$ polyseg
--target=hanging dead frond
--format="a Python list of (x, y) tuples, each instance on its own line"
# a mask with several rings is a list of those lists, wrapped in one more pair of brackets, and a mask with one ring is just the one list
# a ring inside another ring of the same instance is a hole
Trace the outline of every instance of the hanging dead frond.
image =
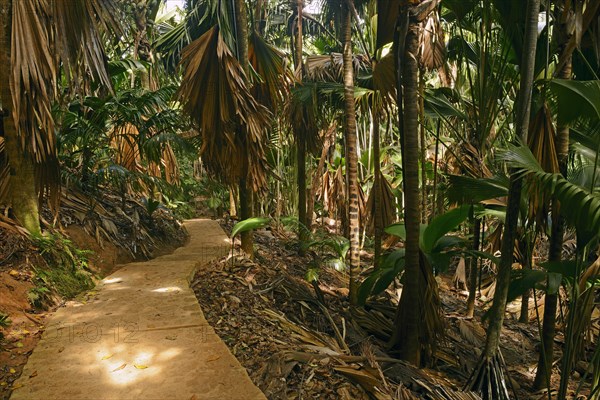
[[(547, 172), (555, 173), (559, 173), (558, 156), (556, 149), (556, 134), (552, 118), (552, 114), (545, 102), (536, 114), (531, 123), (529, 128), (528, 143), (529, 148), (541, 167)], [(543, 229), (547, 224), (547, 216), (550, 210), (551, 196), (532, 184), (529, 191), (529, 206), (528, 215), (530, 220), (535, 220), (539, 227)]]
[(114, 129), (111, 136), (111, 145), (115, 150), (115, 163), (125, 168), (130, 171), (140, 172), (142, 171), (140, 151), (136, 141), (138, 130), (134, 125), (127, 123)]
[(190, 116), (197, 125), (202, 136), (201, 154), (208, 170), (229, 183), (237, 182), (242, 177), (247, 178), (255, 191), (266, 187), (266, 176), (265, 143), (267, 139), (266, 130), (270, 122), (271, 112), (255, 100), (246, 84), (246, 77), (238, 61), (233, 55), (222, 38), (217, 25), (183, 49), (182, 62), (184, 74), (177, 96), (182, 102), (184, 111)]
[[(305, 65), (305, 78), (312, 81), (329, 82), (334, 82), (343, 83), (343, 58), (341, 53), (331, 53), (328, 55), (312, 55), (307, 57)], [(367, 56), (358, 54), (353, 54), (353, 63), (355, 72), (355, 76), (360, 70), (365, 70), (370, 69), (371, 63)]]
[[(389, 183), (383, 174), (380, 171), (381, 179), (380, 177), (381, 184), (379, 188), (379, 199), (381, 199), (380, 209), (382, 220), (381, 225), (385, 227), (395, 222), (396, 213), (395, 210), (396, 206), (395, 202), (396, 198)], [(367, 233), (371, 234), (374, 230), (374, 216), (375, 212), (374, 207), (374, 199), (376, 195), (375, 191), (371, 190), (366, 203), (365, 212), (366, 224)]]
[(54, 120), (51, 109), (56, 96), (58, 79), (63, 72), (71, 86), (83, 94), (91, 87), (90, 80), (110, 89), (111, 85), (106, 68), (106, 61), (101, 34), (109, 30), (118, 30), (116, 0), (96, 0), (73, 2), (69, 0), (23, 0), (12, 2), (12, 22), (10, 50), (10, 64), (11, 72), (9, 82), (12, 100), (12, 116), (15, 123), (20, 149), (34, 163), (40, 199), (46, 193), (51, 205), (56, 206), (59, 202), (59, 177)]
[(440, 23), (438, 12), (431, 12), (428, 17), (421, 25), (421, 31), (419, 47), (419, 61), (421, 67), (431, 71), (441, 67), (444, 65), (445, 57), (445, 44), (444, 33)]
[(264, 38), (254, 31), (249, 38), (249, 47), (248, 51), (250, 64), (259, 77), (260, 81), (255, 83), (252, 88), (252, 94), (260, 103), (270, 110), (274, 110), (283, 104), (289, 96), (289, 89), (293, 79), (292, 75), (286, 64), (285, 54), (267, 43)]

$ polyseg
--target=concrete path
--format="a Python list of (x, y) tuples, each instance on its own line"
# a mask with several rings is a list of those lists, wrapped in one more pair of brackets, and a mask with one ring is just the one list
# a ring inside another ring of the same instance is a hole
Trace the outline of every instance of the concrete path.
[(196, 269), (212, 259), (226, 254), (230, 242), (216, 221), (208, 220), (192, 220), (184, 223), (190, 235), (189, 243), (172, 254), (149, 261), (127, 264), (100, 282), (87, 303), (61, 308), (53, 315), (42, 338), (27, 363), (12, 395), (11, 400), (32, 399), (94, 399), (130, 399), (241, 400), (266, 399), (261, 391), (252, 383), (244, 369), (208, 324), (189, 285)]

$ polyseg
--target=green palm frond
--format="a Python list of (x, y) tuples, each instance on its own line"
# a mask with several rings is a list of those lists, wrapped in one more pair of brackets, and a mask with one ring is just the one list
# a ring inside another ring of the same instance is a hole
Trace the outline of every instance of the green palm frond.
[(547, 172), (541, 167), (527, 146), (520, 146), (510, 145), (508, 149), (499, 153), (499, 159), (505, 161), (509, 166), (518, 170), (520, 174), (529, 177), (538, 188), (554, 196), (561, 204), (560, 212), (564, 216), (566, 221), (577, 229), (578, 237), (578, 245), (581, 249), (600, 232), (600, 197), (570, 182), (559, 174)]

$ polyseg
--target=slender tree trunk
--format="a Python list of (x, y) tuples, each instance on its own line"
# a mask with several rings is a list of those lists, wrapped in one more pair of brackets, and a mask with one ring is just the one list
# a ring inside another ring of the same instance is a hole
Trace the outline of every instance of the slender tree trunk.
[(8, 201), (17, 220), (32, 234), (39, 234), (41, 231), (39, 219), (38, 198), (35, 183), (35, 174), (33, 161), (20, 144), (19, 135), (13, 113), (13, 99), (10, 86), (11, 59), (12, 0), (0, 0), (0, 66), (0, 98), (2, 105), (5, 149), (10, 169), (10, 178), (8, 194)]
[[(521, 300), (521, 307), (519, 319), (519, 322), (524, 323), (529, 323), (529, 301), (531, 294), (531, 290), (529, 289), (523, 293)], [(522, 247), (524, 260), (522, 267), (524, 271), (531, 271), (532, 268), (531, 263), (531, 253), (528, 236), (523, 239)]]
[[(252, 217), (252, 195), (251, 190), (248, 183), (246, 179), (242, 178), (239, 183), (239, 187), (240, 209), (239, 211), (241, 220), (245, 220)], [(248, 257), (253, 258), (253, 236), (252, 231), (245, 231), (240, 234), (241, 242), (241, 247)]]
[(425, 132), (424, 109), (424, 99), (425, 83), (424, 70), (420, 68), (419, 81), (419, 119), (420, 123), (419, 127), (420, 135), (420, 155), (421, 177), (421, 210), (422, 216), (421, 220), (423, 224), (428, 222), (427, 213), (427, 184), (426, 161)]
[[(373, 201), (374, 242), (374, 266), (376, 269), (379, 265), (379, 260), (381, 256), (381, 251), (383, 230), (382, 199), (381, 194), (382, 185), (381, 181), (382, 177), (381, 171), (380, 150), (380, 113), (374, 95), (371, 106), (371, 110), (373, 122), (373, 144), (374, 182), (372, 192), (374, 196)], [(373, 68), (375, 68), (375, 60), (373, 63)]]
[[(235, 0), (236, 43), (237, 55), (240, 63), (248, 78), (249, 72), (248, 43), (248, 31), (246, 9), (244, 0)], [(254, 208), (252, 191), (251, 186), (246, 177), (242, 177), (239, 181), (239, 196), (240, 202), (239, 206), (240, 218), (243, 220), (253, 217), (253, 208)], [(253, 235), (252, 231), (248, 231), (241, 234), (241, 248), (249, 257), (253, 257)]]
[[(496, 356), (500, 341), (500, 334), (503, 324), (512, 264), (517, 225), (520, 207), (520, 201), (522, 189), (522, 180), (517, 174), (512, 174), (510, 181), (506, 218), (502, 243), (500, 264), (498, 270), (495, 293), (492, 306), (490, 310), (484, 357), (489, 360)], [(525, 144), (527, 140), (527, 131), (529, 124), (534, 74), (534, 68), (537, 39), (537, 29), (540, 0), (528, 0), (527, 8), (524, 43), (521, 66), (520, 86), (516, 106), (516, 133)]]
[(350, 300), (351, 304), (357, 304), (358, 276), (360, 269), (360, 262), (359, 243), (360, 239), (359, 224), (359, 218), (358, 179), (357, 175), (358, 167), (356, 115), (354, 96), (354, 78), (352, 41), (351, 8), (350, 3), (354, 0), (346, 0), (342, 6), (343, 12), (343, 65), (344, 87), (345, 111), (346, 159), (347, 189), (349, 205), (349, 238), (350, 242), (349, 257), (349, 278)]
[[(405, 252), (405, 267), (403, 288), (395, 319), (395, 329), (391, 342), (398, 350), (400, 358), (418, 366), (421, 358), (420, 333), (422, 302), (422, 297), (419, 291), (421, 275), (420, 268), (420, 248), (419, 244), (421, 213), (420, 208), (419, 183), (419, 136), (418, 125), (419, 105), (418, 100), (419, 72), (417, 60), (419, 27), (418, 22), (411, 18), (408, 23), (408, 27), (404, 41), (404, 47), (399, 42), (396, 48), (404, 48), (403, 54), (398, 54), (397, 69), (400, 65), (402, 92), (398, 102), (402, 106), (400, 114), (402, 127), (401, 131), (404, 192), (404, 219), (406, 231)], [(406, 15), (407, 11), (401, 10), (400, 15)], [(403, 41), (402, 36), (398, 40)]]
[[(478, 257), (471, 257), (470, 261), (469, 282), (469, 295), (467, 300), (466, 313), (466, 317), (471, 318), (474, 316), (475, 301), (476, 297), (477, 289), (477, 280), (479, 271), (478, 266)], [(481, 220), (475, 217), (473, 225), (474, 236), (473, 243), (473, 249), (477, 251), (479, 250), (481, 237)]]
[(152, 49), (148, 35), (148, 19), (149, 7), (148, 0), (136, 0), (132, 2), (134, 18), (136, 29), (134, 40), (134, 58), (148, 63), (151, 66), (146, 70), (141, 70), (140, 77), (141, 85), (144, 89), (153, 90), (157, 89), (157, 84), (156, 79), (152, 79), (152, 69), (151, 65), (154, 60)]
[[(306, 136), (302, 126), (294, 126), (295, 135), (297, 147), (297, 175), (298, 197), (298, 218), (301, 225), (298, 231), (299, 239), (302, 243), (308, 240), (307, 231), (312, 228), (308, 225), (306, 192), (307, 194), (306, 171)], [(297, 78), (301, 84), (304, 70), (303, 59), (303, 1), (297, 0), (296, 9), (297, 7), (297, 15), (294, 49), (294, 63), (298, 73)], [(303, 251), (303, 246), (300, 246), (301, 254)], [(302, 227), (303, 224), (306, 228)]]
[[(533, 385), (534, 390), (548, 387), (552, 372), (553, 354), (558, 298), (558, 293), (545, 295), (541, 340), (540, 352), (537, 366), (537, 370)], [(551, 261), (560, 261), (562, 257), (562, 252), (565, 223), (564, 219), (559, 212), (559, 202), (553, 199), (552, 212), (552, 229), (550, 238), (548, 259)], [(556, 148), (560, 172), (565, 178), (567, 174), (569, 147), (569, 126), (559, 126), (557, 132)], [(572, 73), (572, 57), (569, 57), (559, 74), (559, 78), (564, 79), (571, 79)]]
[(320, 180), (324, 172), (325, 164), (331, 146), (335, 137), (336, 129), (336, 125), (332, 125), (325, 134), (321, 156), (318, 164), (313, 176), (310, 192), (307, 201), (307, 222), (308, 226), (312, 226), (312, 217), (314, 210), (314, 206), (318, 188), (320, 184)]

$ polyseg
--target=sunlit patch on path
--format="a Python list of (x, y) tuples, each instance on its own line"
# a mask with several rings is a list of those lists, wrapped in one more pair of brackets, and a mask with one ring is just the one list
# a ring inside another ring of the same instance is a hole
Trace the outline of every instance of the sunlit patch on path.
[(265, 399), (264, 395), (252, 384), (246, 372), (208, 324), (189, 285), (190, 280), (197, 268), (228, 251), (229, 242), (217, 222), (209, 220), (190, 220), (185, 223), (191, 237), (189, 243), (171, 254), (145, 262), (130, 263), (102, 280), (86, 302), (59, 309), (50, 320), (43, 336), (24, 369), (11, 399), (204, 399)]

